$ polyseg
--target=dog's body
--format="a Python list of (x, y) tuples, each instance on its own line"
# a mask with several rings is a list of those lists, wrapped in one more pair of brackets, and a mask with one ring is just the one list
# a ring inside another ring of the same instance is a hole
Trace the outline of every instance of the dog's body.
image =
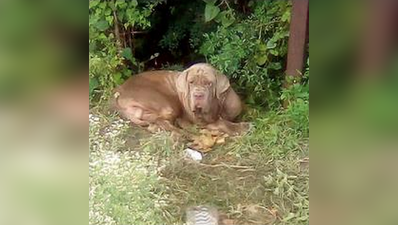
[(236, 134), (242, 132), (248, 125), (244, 123), (232, 123), (241, 112), (242, 108), (242, 104), (238, 96), (230, 86), (229, 82), (226, 76), (222, 74), (208, 64), (200, 63), (192, 66), (183, 72), (167, 71), (149, 71), (134, 76), (127, 80), (124, 84), (117, 88), (115, 94), (116, 102), (115, 107), (122, 115), (130, 120), (134, 123), (141, 126), (147, 126), (151, 124), (155, 124), (166, 130), (178, 131), (177, 123), (182, 128), (193, 123), (206, 128), (219, 130), (231, 134)]

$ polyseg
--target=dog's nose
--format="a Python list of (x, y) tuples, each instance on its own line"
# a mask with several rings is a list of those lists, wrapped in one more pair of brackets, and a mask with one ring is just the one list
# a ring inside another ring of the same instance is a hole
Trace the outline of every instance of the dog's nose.
[(194, 97), (197, 98), (203, 98), (204, 97), (204, 93), (194, 93)]

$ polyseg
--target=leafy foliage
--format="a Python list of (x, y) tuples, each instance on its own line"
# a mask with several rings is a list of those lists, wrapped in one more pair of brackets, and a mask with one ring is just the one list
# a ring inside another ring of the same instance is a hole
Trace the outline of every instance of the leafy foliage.
[(117, 55), (113, 57), (107, 56), (100, 56), (90, 53), (89, 56), (89, 70), (90, 68), (89, 77), (89, 92), (90, 102), (93, 102), (94, 99), (98, 101), (105, 100), (110, 96), (110, 91), (117, 85), (123, 83), (123, 71), (126, 75), (129, 71), (128, 69), (122, 69), (124, 68), (117, 69), (122, 63), (122, 58)]
[[(212, 64), (229, 76), (237, 81), (240, 92), (247, 94), (248, 102), (256, 105), (273, 107), (278, 105), (279, 96), (284, 73), (283, 68), (287, 50), (288, 29), (290, 17), (290, 2), (286, 1), (257, 1), (254, 9), (254, 13), (247, 18), (235, 22), (231, 25), (225, 22), (221, 18), (221, 24), (216, 31), (205, 35), (206, 39), (205, 43), (201, 46), (200, 51), (208, 60)], [(231, 9), (218, 14), (222, 17), (230, 14)]]
[[(228, 76), (242, 97), (252, 106), (260, 108), (279, 109), (281, 102), (287, 102), (289, 106), (286, 110), (295, 120), (299, 125), (306, 121), (306, 110), (308, 100), (309, 68), (307, 77), (288, 89), (284, 89), (285, 76), (284, 72), (287, 50), (288, 31), (290, 20), (291, 1), (248, 1), (246, 6), (250, 9), (243, 12), (240, 6), (241, 1), (217, 0), (174, 1), (156, 0), (145, 1), (141, 0), (128, 1), (122, 0), (91, 0), (89, 8), (90, 43), (90, 100), (106, 99), (112, 89), (134, 73), (142, 71), (146, 63), (151, 60), (157, 60), (159, 55), (158, 51), (169, 51), (177, 59), (181, 59), (172, 64), (166, 63), (163, 67), (173, 67), (173, 64), (182, 64), (200, 60), (201, 56)], [(149, 46), (154, 44), (161, 48), (154, 52), (150, 52), (151, 58), (147, 60), (137, 58), (137, 45), (144, 49), (150, 47), (152, 51), (157, 48)], [(133, 32), (148, 32), (147, 36), (136, 37)], [(158, 42), (145, 42), (145, 39), (153, 39)], [(163, 30), (159, 34), (157, 30)]]
[(205, 16), (202, 11), (205, 7), (202, 1), (191, 1), (178, 0), (168, 3), (170, 4), (169, 8), (170, 10), (168, 19), (167, 23), (168, 27), (158, 45), (164, 49), (168, 50), (174, 55), (178, 57), (184, 57), (184, 50), (187, 49), (192, 52), (204, 41), (203, 34), (212, 30), (214, 26), (206, 24), (203, 18)]
[(309, 57), (307, 61), (307, 66), (304, 74), (303, 75), (303, 79), (300, 81), (293, 80), (293, 85), (288, 88), (283, 90), (280, 98), (287, 103), (288, 106), (285, 113), (289, 116), (291, 122), (290, 126), (299, 131), (303, 132), (304, 136), (309, 136)]
[[(221, 24), (225, 27), (227, 27), (231, 25), (235, 20), (234, 9), (233, 11), (228, 2), (229, 1), (223, 1), (218, 5), (215, 5), (217, 1), (213, 0), (205, 0), (206, 4), (204, 15), (205, 17), (205, 22), (209, 22), (213, 20), (220, 24)], [(224, 5), (225, 5), (226, 9), (227, 10), (221, 11), (221, 10), (219, 6), (220, 5)]]
[(92, 43), (92, 49), (98, 46), (99, 50), (107, 44), (107, 38), (118, 38), (112, 41), (124, 42), (122, 43), (117, 43), (125, 47), (129, 47), (125, 39), (120, 35), (128, 35), (129, 29), (145, 29), (151, 26), (149, 19), (149, 17), (153, 11), (154, 7), (163, 0), (142, 1), (134, 0), (130, 1), (122, 0), (91, 0), (89, 7), (89, 20), (90, 40)]
[(204, 16), (205, 16), (205, 21), (208, 22), (212, 20), (219, 14), (220, 10), (221, 9), (213, 4), (206, 4)]
[(132, 36), (134, 31), (138, 29), (145, 29), (150, 27), (149, 17), (153, 11), (155, 6), (164, 0), (159, 0), (141, 1), (135, 0), (129, 1), (123, 0), (90, 0), (89, 5), (89, 33), (90, 87), (90, 100), (95, 99), (95, 89), (104, 91), (102, 94), (107, 93), (116, 85), (119, 84), (130, 75), (132, 71), (125, 65), (131, 65), (136, 66), (138, 72), (142, 66), (135, 58), (132, 43)]

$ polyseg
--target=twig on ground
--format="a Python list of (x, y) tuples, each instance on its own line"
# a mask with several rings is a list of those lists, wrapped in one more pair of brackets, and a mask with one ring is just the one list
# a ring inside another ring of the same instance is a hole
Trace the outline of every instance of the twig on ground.
[(232, 165), (224, 164), (226, 163), (216, 164), (210, 164), (210, 165), (208, 164), (198, 163), (198, 165), (202, 165), (200, 166), (215, 168), (220, 167), (224, 167), (238, 169), (245, 169), (245, 171), (255, 171), (255, 169), (249, 166)]

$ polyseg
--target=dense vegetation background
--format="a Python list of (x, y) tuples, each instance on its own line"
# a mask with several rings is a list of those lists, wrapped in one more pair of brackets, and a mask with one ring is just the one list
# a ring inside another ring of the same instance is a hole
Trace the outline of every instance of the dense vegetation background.
[[(280, 107), (281, 100), (290, 100), (292, 91), (283, 91), (282, 85), (285, 79), (284, 71), (286, 59), (291, 5), (291, 1), (205, 0), (195, 0), (191, 1), (177, 0), (91, 0), (89, 5), (90, 53), (90, 99), (92, 103), (108, 98), (110, 90), (132, 75), (145, 70), (168, 68), (180, 70), (196, 62), (209, 62), (227, 75), (245, 101), (254, 107), (265, 109), (276, 109)], [(309, 59), (307, 65), (307, 71), (301, 83), (301, 88), (296, 88), (294, 94), (303, 100), (308, 102)]]

